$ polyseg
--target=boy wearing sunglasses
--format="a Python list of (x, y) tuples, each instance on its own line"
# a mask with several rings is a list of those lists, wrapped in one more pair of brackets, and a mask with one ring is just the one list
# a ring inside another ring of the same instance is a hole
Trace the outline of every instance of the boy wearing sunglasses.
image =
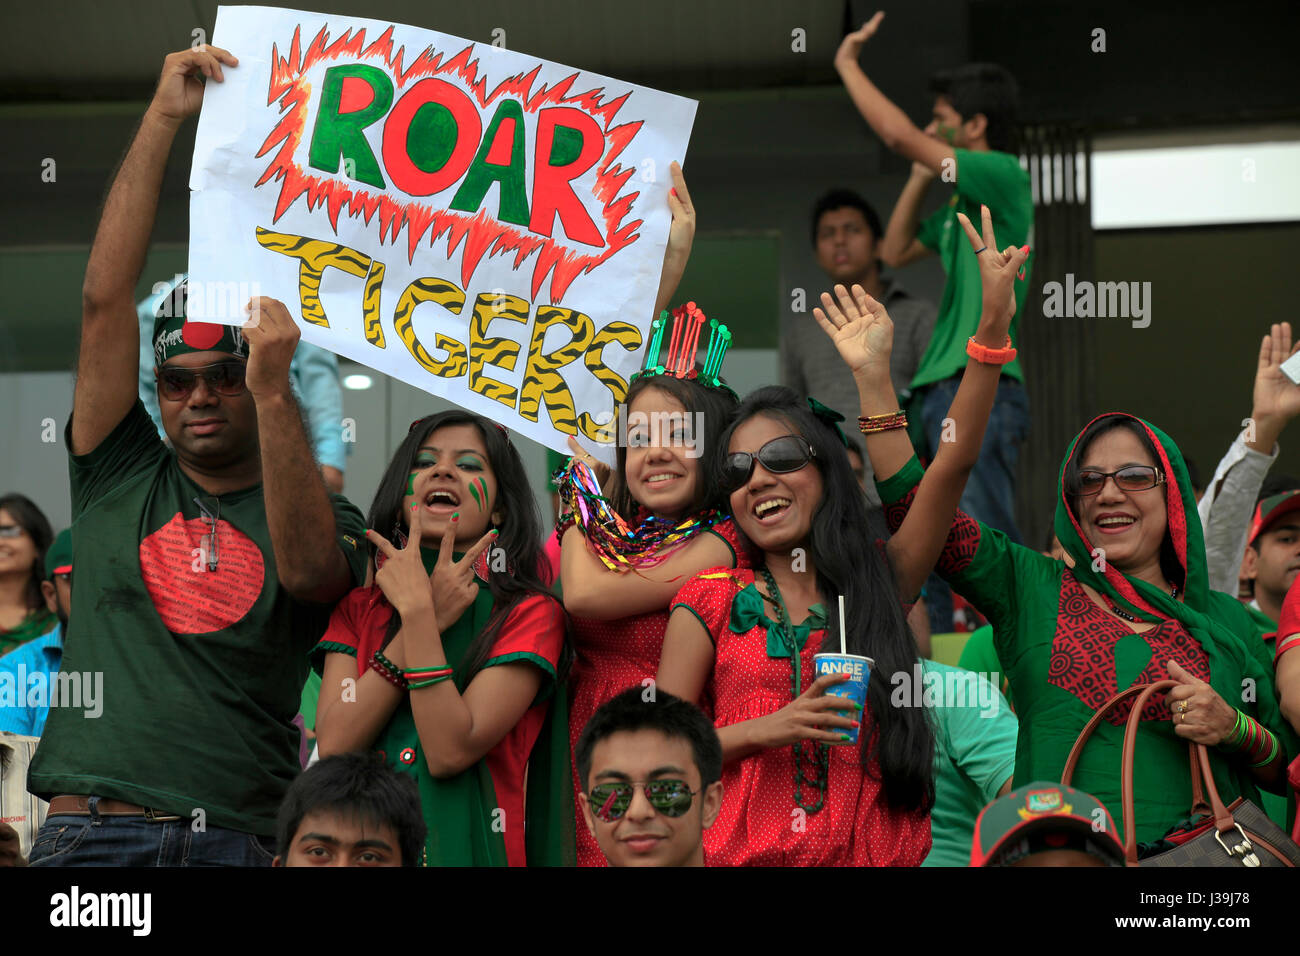
[(200, 110), (206, 81), (222, 83), (225, 69), (239, 69), (234, 55), (202, 45), (167, 56), (157, 89), (108, 193), (87, 265), (73, 414), (67, 428), (77, 584), (62, 665), (65, 672), (103, 674), (103, 715), (69, 707), (52, 708), (28, 775), (28, 789), (51, 805), (31, 851), (31, 865), (271, 865), (278, 805), (299, 769), (299, 731), (292, 722), (308, 672), (307, 653), (324, 629), (331, 605), (362, 581), (365, 571), (364, 518), (345, 498), (327, 494), (290, 388), (289, 367), (300, 333), (284, 304), (262, 296), (249, 301), (250, 319), (243, 327), (186, 321), (186, 306), (199, 301), (198, 289), (177, 289), (155, 325), (152, 344), (166, 448), (138, 397), (139, 333), (134, 284), (143, 270), (167, 158), (181, 125)]
[(694, 705), (653, 687), (633, 686), (601, 706), (587, 724), (575, 748), (575, 761), (586, 790), (578, 795), (585, 821), (610, 866), (704, 866), (703, 831), (714, 823), (722, 806), (722, 751), (717, 732), (710, 720)]

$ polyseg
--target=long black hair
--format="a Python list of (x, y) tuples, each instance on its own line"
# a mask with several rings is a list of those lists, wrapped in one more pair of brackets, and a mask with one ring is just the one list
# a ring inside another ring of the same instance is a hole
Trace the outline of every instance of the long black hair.
[(866, 774), (873, 774), (873, 760), (878, 762), (884, 796), (890, 807), (906, 811), (930, 808), (934, 799), (933, 763), (935, 734), (924, 708), (890, 706), (891, 676), (902, 673), (912, 676), (918, 659), (916, 645), (904, 615), (893, 570), (881, 543), (890, 537), (882, 512), (870, 505), (851, 470), (842, 439), (832, 426), (816, 416), (795, 391), (783, 386), (768, 386), (755, 391), (743, 400), (716, 450), (720, 468), (736, 426), (759, 414), (784, 423), (808, 441), (814, 450), (813, 466), (817, 467), (823, 480), (823, 500), (811, 522), (808, 550), (827, 611), (828, 624), (822, 651), (839, 651), (838, 595), (844, 595), (846, 612), (846, 646), (848, 653), (873, 658), (875, 665), (868, 686), (868, 705), (878, 733), (860, 735), (861, 762)]
[[(1124, 428), (1137, 437), (1155, 466), (1160, 469), (1161, 457), (1144, 428), (1136, 418), (1120, 415), (1109, 415), (1092, 422), (1080, 436), (1076, 445), (1076, 451), (1068, 463), (1065, 479), (1065, 483), (1069, 504), (1075, 520), (1079, 520), (1078, 494), (1079, 476), (1083, 469), (1082, 462), (1092, 443), (1104, 434), (1117, 428)], [(1176, 583), (1181, 589), (1186, 587), (1187, 570), (1180, 561), (1167, 522), (1166, 530), (1161, 543), (1160, 556), (1161, 571), (1169, 582)], [(1176, 484), (1178, 478), (1174, 475), (1165, 475), (1165, 480)]]
[[(627, 414), (634, 399), (648, 388), (658, 389), (674, 397), (691, 417), (691, 438), (700, 454), (698, 461), (699, 473), (693, 501), (687, 506), (687, 514), (696, 514), (714, 508), (729, 511), (726, 494), (721, 493), (721, 460), (711, 453), (730, 422), (737, 406), (737, 398), (729, 390), (705, 385), (693, 380), (676, 378), (670, 375), (643, 376), (632, 383), (620, 408), (619, 414)], [(626, 519), (633, 518), (640, 506), (631, 495), (625, 480), (627, 449), (625, 443), (620, 442), (616, 450), (617, 468), (609, 493), (611, 502), (618, 513)]]
[(0, 509), (6, 510), (15, 523), (30, 536), (34, 544), (35, 554), (25, 594), (26, 604), (29, 610), (46, 608), (41, 586), (44, 576), (45, 557), (54, 537), (49, 521), (37, 505), (24, 495), (17, 493), (10, 493), (0, 497)]
[[(395, 453), (379, 485), (368, 516), (368, 526), (386, 534), (390, 528), (401, 525), (408, 480), (421, 447), (433, 432), (446, 426), (473, 425), (480, 433), (498, 488), (497, 506), (503, 514), (495, 547), (502, 548), (509, 559), (509, 570), (490, 570), (487, 583), (493, 597), (493, 610), (486, 625), (474, 638), (461, 661), (451, 663), (467, 684), (492, 655), (492, 650), (506, 617), (516, 604), (529, 595), (539, 594), (556, 601), (540, 574), (543, 562), (540, 515), (520, 456), (502, 427), (482, 416), (458, 409), (434, 414), (416, 422)], [(395, 609), (382, 646), (387, 646), (401, 627), (400, 616)], [(569, 657), (568, 637), (557, 676), (563, 677)], [(372, 560), (378, 550), (371, 544)]]

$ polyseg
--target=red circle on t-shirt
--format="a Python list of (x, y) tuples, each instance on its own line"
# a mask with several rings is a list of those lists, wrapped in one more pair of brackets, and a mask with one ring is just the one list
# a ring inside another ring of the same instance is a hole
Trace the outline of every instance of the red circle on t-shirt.
[(142, 578), (158, 613), (168, 630), (177, 634), (206, 634), (223, 630), (243, 619), (254, 606), (264, 587), (265, 564), (261, 550), (252, 540), (225, 520), (217, 520), (217, 569), (209, 571), (205, 541), (211, 529), (210, 523), (202, 518), (184, 520), (179, 511), (169, 522), (142, 540), (139, 549)]
[(182, 327), (182, 340), (193, 349), (200, 350), (209, 350), (221, 340), (225, 327), (221, 324), (186, 321)]

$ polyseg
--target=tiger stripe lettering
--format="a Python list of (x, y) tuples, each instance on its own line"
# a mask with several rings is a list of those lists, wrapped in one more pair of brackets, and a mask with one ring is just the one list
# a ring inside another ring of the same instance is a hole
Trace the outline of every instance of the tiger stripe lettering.
[(519, 296), (484, 293), (477, 296), (471, 317), (470, 332), (469, 389), (514, 409), (518, 394), (517, 389), (483, 374), (483, 366), (488, 363), (505, 371), (514, 371), (520, 349), (519, 343), (506, 338), (487, 336), (488, 325), (498, 318), (527, 325), (531, 303)]
[(371, 264), (363, 294), (363, 327), (366, 340), (379, 348), (385, 348), (386, 344), (380, 311), (382, 285), (386, 267), (382, 261), (374, 260)]
[[(608, 324), (595, 334), (584, 356), (584, 363), (593, 376), (608, 388), (613, 398), (613, 405), (617, 406), (624, 401), (628, 390), (628, 383), (604, 363), (603, 350), (607, 345), (616, 344), (628, 351), (635, 351), (641, 347), (643, 340), (640, 330), (634, 325), (621, 321), (615, 321)], [(588, 413), (584, 412), (578, 417), (578, 426), (583, 435), (595, 442), (608, 442), (612, 440), (613, 420), (603, 425), (597, 424)]]
[(454, 378), (464, 374), (466, 369), (466, 348), (464, 344), (442, 333), (435, 334), (435, 348), (447, 352), (447, 358), (436, 362), (422, 345), (413, 328), (412, 315), (416, 306), (424, 302), (434, 302), (458, 316), (465, 305), (465, 292), (452, 283), (436, 278), (424, 278), (412, 282), (403, 292), (394, 315), (394, 330), (415, 360), (428, 371), (441, 377)]
[(258, 243), (271, 251), (300, 260), (299, 285), (301, 312), (304, 321), (327, 328), (330, 324), (319, 299), (319, 291), (324, 269), (331, 267), (360, 278), (367, 277), (372, 261), (370, 257), (358, 251), (337, 243), (278, 233), (258, 226), (256, 236)]
[[(552, 423), (557, 431), (573, 433), (577, 426), (577, 416), (571, 391), (557, 370), (581, 358), (592, 342), (594, 327), (590, 317), (574, 309), (551, 306), (539, 306), (530, 342), (529, 352), (521, 389), (518, 411), (521, 416), (537, 422), (540, 402), (544, 401)], [(558, 324), (570, 329), (571, 337), (568, 343), (549, 353), (541, 352), (547, 330)]]

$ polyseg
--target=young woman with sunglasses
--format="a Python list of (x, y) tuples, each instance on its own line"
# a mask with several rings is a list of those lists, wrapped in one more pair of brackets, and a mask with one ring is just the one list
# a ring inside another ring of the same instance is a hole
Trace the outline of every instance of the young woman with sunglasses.
[(317, 650), (325, 656), (316, 727), (320, 754), (378, 750), (391, 767), (416, 779), (428, 828), (424, 865), (557, 865), (572, 861), (573, 796), (567, 766), (567, 725), (563, 693), (555, 693), (565, 669), (565, 615), (540, 577), (541, 532), (539, 514), (519, 455), (499, 425), (472, 413), (451, 410), (417, 421), (387, 467), (369, 515), (367, 535), (377, 567), (373, 585), (354, 590), (338, 604)]
[[(724, 806), (704, 841), (709, 865), (918, 865), (930, 849), (929, 808), (933, 799), (933, 734), (923, 709), (890, 706), (894, 674), (911, 675), (917, 649), (905, 622), (904, 603), (914, 599), (938, 555), (967, 476), (976, 462), (1001, 367), (971, 359), (951, 409), (956, 439), (942, 448), (918, 489), (919, 505), (887, 544), (880, 513), (870, 508), (850, 468), (835, 413), (782, 387), (762, 388), (744, 400), (722, 441), (723, 479), (736, 521), (755, 549), (756, 568), (700, 573), (684, 586), (674, 603), (659, 672), (658, 687), (689, 700), (712, 699), (724, 755)], [(839, 287), (814, 314), (859, 382), (869, 457), (877, 474), (893, 474), (874, 439), (886, 434), (909, 446), (888, 370), (893, 328), (885, 309), (861, 289)], [(1005, 343), (1014, 306), (1013, 283), (1028, 250), (997, 251), (980, 249), (985, 303), (972, 350), (991, 351)], [(874, 659), (865, 709), (846, 711), (843, 699), (824, 696), (843, 676), (814, 677), (814, 654), (841, 648), (837, 598), (843, 595), (847, 651)], [(844, 745), (854, 727), (859, 728), (858, 745)], [(995, 247), (986, 217), (987, 246)]]

